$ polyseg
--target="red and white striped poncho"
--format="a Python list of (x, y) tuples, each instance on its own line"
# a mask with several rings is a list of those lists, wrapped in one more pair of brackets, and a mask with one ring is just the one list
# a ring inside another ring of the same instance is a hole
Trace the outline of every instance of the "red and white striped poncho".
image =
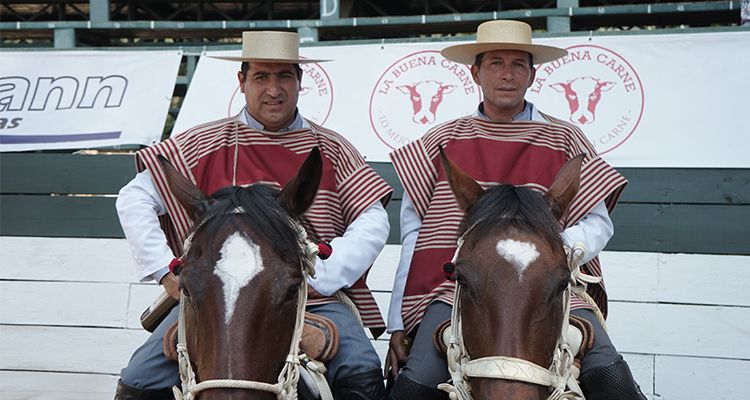
[[(440, 163), (438, 145), (442, 146), (450, 159), (485, 188), (502, 183), (531, 186), (545, 193), (564, 163), (578, 154), (586, 153), (583, 163), (580, 190), (571, 205), (565, 227), (571, 226), (580, 220), (602, 200), (611, 214), (627, 182), (623, 176), (601, 159), (580, 130), (572, 124), (544, 115), (548, 122), (523, 121), (495, 122), (475, 117), (463, 117), (443, 124), (431, 130), (420, 139), (391, 153), (395, 169), (422, 222), (409, 271), (404, 293), (401, 312), (406, 332), (410, 331), (419, 323), (428, 305), (435, 300), (453, 304), (454, 283), (446, 280), (441, 271), (442, 264), (451, 259), (456, 248), (457, 230), (463, 216), (449, 187)], [(607, 310), (606, 294), (603, 282), (598, 285), (590, 285), (588, 290), (605, 315)], [(581, 268), (584, 272), (597, 276), (602, 276), (598, 256)], [(579, 297), (573, 300), (573, 308), (583, 308), (585, 304)]]
[[(235, 117), (219, 120), (198, 126), (136, 153), (136, 163), (139, 173), (147, 168), (153, 176), (156, 186), (166, 205), (168, 213), (160, 219), (171, 249), (177, 255), (182, 254), (182, 244), (192, 224), (190, 218), (168, 189), (167, 182), (156, 156), (162, 154), (183, 174), (205, 193), (210, 194), (224, 186), (263, 183), (279, 189), (293, 177), (313, 147), (319, 146), (323, 160), (323, 177), (313, 205), (305, 214), (321, 239), (327, 241), (343, 235), (348, 225), (379, 199), (386, 205), (393, 191), (347, 140), (335, 132), (310, 123), (311, 129), (303, 129), (280, 133), (258, 131), (249, 127)], [(345, 291), (358, 307), (365, 325), (375, 331), (382, 331), (385, 325), (372, 295), (363, 278)], [(308, 306), (336, 301), (329, 299), (308, 300)]]

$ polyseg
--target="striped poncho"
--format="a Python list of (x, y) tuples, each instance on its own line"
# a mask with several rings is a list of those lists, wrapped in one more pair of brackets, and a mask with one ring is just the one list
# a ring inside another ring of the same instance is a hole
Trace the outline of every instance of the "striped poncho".
[[(161, 218), (161, 224), (173, 253), (179, 256), (182, 252), (182, 244), (192, 225), (190, 218), (168, 189), (166, 178), (156, 157), (163, 154), (184, 175), (205, 193), (210, 194), (224, 186), (263, 183), (279, 189), (294, 176), (312, 148), (319, 146), (323, 160), (323, 177), (314, 202), (305, 215), (321, 240), (328, 241), (343, 235), (349, 225), (378, 199), (385, 204), (390, 200), (392, 189), (365, 161), (355, 148), (339, 134), (311, 123), (311, 129), (302, 129), (281, 133), (260, 131), (250, 128), (235, 117), (219, 120), (198, 126), (158, 144), (142, 150), (136, 154), (137, 171), (149, 170), (169, 213)], [(382, 331), (385, 325), (373, 297), (363, 278), (345, 291), (359, 309), (364, 324), (375, 332)], [(334, 301), (329, 299), (308, 300), (308, 306)]]
[[(572, 226), (583, 218), (594, 206), (603, 201), (611, 214), (626, 183), (626, 179), (598, 156), (595, 150), (580, 130), (571, 124), (544, 115), (546, 122), (524, 121), (496, 122), (474, 117), (463, 117), (443, 124), (431, 130), (420, 139), (391, 153), (391, 157), (398, 175), (422, 222), (409, 270), (402, 301), (401, 313), (406, 332), (410, 332), (420, 321), (428, 305), (437, 300), (453, 304), (454, 283), (446, 280), (441, 271), (442, 264), (451, 259), (456, 248), (457, 230), (463, 216), (450, 189), (440, 163), (438, 145), (442, 146), (451, 160), (485, 188), (502, 183), (530, 186), (545, 192), (552, 183), (558, 172), (566, 161), (581, 153), (587, 154), (583, 161), (580, 191), (571, 205), (564, 227)], [(606, 315), (606, 294), (603, 281), (600, 285), (589, 285), (588, 291)], [(601, 268), (597, 257), (582, 267), (583, 272), (601, 277)], [(579, 297), (573, 300), (573, 309), (587, 306)]]

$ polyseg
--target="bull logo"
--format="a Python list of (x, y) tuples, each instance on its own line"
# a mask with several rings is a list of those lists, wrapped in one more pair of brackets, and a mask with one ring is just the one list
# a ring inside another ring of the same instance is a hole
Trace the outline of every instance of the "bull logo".
[(390, 149), (399, 148), (422, 136), (427, 130), (438, 124), (448, 120), (468, 115), (474, 111), (481, 100), (481, 91), (473, 81), (469, 67), (443, 58), (437, 50), (427, 50), (409, 54), (399, 59), (385, 70), (373, 89), (369, 108), (371, 125), (374, 133), (381, 142)]
[(566, 81), (566, 83), (555, 83), (548, 86), (560, 93), (564, 93), (570, 108), (570, 121), (581, 125), (592, 124), (595, 120), (595, 113), (596, 107), (601, 98), (603, 92), (610, 90), (616, 83), (608, 81), (603, 82), (598, 79), (590, 77), (581, 77)]
[(596, 149), (599, 155), (603, 155), (621, 146), (636, 132), (644, 112), (645, 93), (636, 69), (621, 55), (607, 48), (591, 44), (585, 44), (568, 47), (568, 55), (561, 58), (538, 66), (535, 78), (525, 98), (534, 103), (540, 110), (549, 115), (568, 120), (579, 127)]
[(449, 94), (457, 87), (454, 85), (444, 85), (443, 83), (431, 80), (422, 81), (412, 85), (397, 86), (396, 88), (403, 93), (409, 95), (412, 103), (414, 113), (412, 119), (413, 122), (419, 124), (431, 124), (435, 122), (437, 109), (443, 99), (443, 94)]

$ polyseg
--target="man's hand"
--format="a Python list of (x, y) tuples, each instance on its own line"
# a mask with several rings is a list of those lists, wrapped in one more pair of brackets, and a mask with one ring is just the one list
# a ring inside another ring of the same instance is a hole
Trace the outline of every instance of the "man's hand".
[(395, 331), (391, 334), (388, 353), (386, 357), (384, 368), (384, 378), (387, 378), (390, 374), (395, 380), (398, 376), (400, 367), (406, 364), (407, 359), (406, 350), (405, 352), (403, 341), (405, 337), (405, 331), (401, 330), (399, 331)]
[(179, 283), (179, 278), (171, 272), (169, 272), (161, 278), (160, 284), (162, 285), (169, 296), (178, 301), (180, 300)]
[(325, 297), (316, 290), (310, 285), (308, 284), (307, 296), (308, 300), (313, 299), (318, 299), (323, 298)]

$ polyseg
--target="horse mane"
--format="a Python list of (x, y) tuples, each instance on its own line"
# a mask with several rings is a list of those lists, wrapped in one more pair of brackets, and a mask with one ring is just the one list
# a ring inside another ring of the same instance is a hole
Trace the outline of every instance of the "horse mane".
[(467, 230), (471, 229), (474, 236), (480, 238), (488, 234), (513, 228), (527, 234), (542, 235), (550, 244), (562, 246), (560, 234), (561, 226), (552, 214), (549, 202), (532, 188), (523, 186), (515, 186), (511, 184), (501, 184), (487, 189), (485, 194), (469, 210), (459, 226), (458, 237), (464, 235)]
[[(252, 232), (262, 240), (268, 242), (271, 247), (284, 262), (299, 264), (304, 256), (304, 251), (299, 239), (298, 232), (292, 223), (293, 219), (292, 213), (279, 199), (279, 191), (266, 185), (256, 184), (246, 187), (230, 186), (219, 189), (211, 195), (210, 209), (206, 210), (202, 221), (196, 221), (194, 226), (199, 227), (205, 237), (213, 238), (225, 224), (230, 215), (235, 215), (239, 217), (249, 225)], [(243, 232), (238, 219), (230, 219), (239, 233)], [(244, 211), (238, 213), (238, 208)]]

